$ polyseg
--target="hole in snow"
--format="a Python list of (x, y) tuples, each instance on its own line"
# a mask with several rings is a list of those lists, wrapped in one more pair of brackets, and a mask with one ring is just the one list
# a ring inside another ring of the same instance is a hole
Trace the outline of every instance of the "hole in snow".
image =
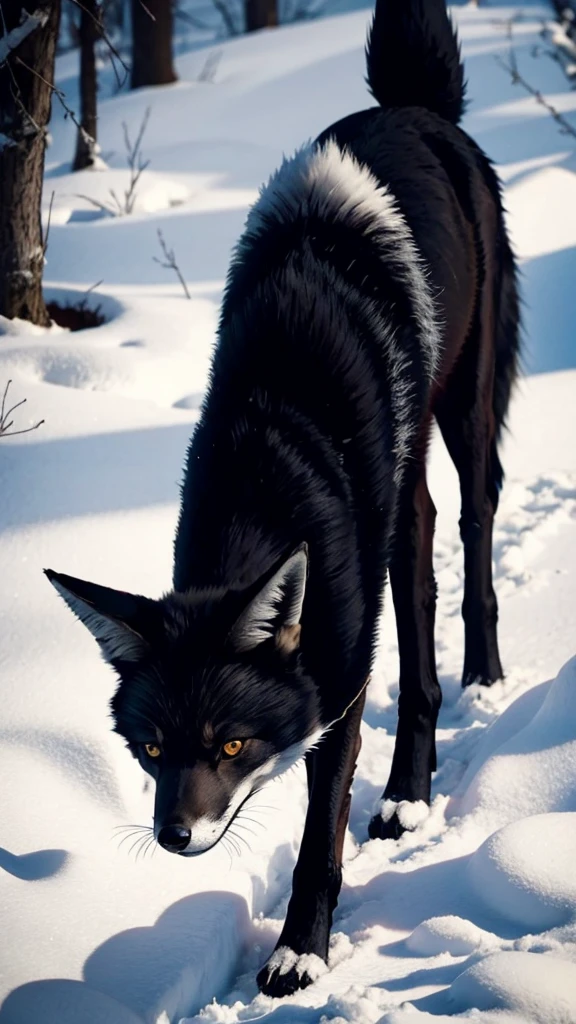
[(72, 332), (95, 328), (116, 318), (123, 310), (122, 304), (112, 297), (91, 291), (82, 291), (75, 289), (50, 286), (45, 289), (45, 296), (47, 308), (51, 319), (59, 326)]
[(90, 308), (85, 298), (78, 303), (61, 305), (56, 302), (47, 302), (47, 308), (51, 319), (59, 326), (72, 331), (77, 331), (100, 326), (106, 321), (100, 310), (100, 306)]

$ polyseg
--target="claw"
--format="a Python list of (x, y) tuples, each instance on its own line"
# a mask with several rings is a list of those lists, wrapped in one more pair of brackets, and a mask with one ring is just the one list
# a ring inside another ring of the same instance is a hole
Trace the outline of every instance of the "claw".
[(278, 969), (269, 970), (266, 965), (259, 973), (257, 977), (257, 982), (260, 990), (266, 995), (278, 998), (282, 998), (294, 994), (297, 990), (302, 989), (312, 984), (313, 980), (306, 972), (299, 974), (296, 968), (291, 968), (288, 972), (281, 974)]
[(257, 976), (257, 982), (260, 989), (264, 994), (274, 997), (280, 998), (291, 995), (299, 989), (305, 988), (312, 984), (320, 975), (326, 972), (327, 966), (322, 958), (313, 953), (297, 955), (290, 947), (280, 946), (274, 952)]

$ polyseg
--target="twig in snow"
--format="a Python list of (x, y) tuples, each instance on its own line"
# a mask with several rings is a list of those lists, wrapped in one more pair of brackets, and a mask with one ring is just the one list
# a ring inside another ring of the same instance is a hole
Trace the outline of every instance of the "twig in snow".
[(162, 232), (159, 228), (157, 232), (159, 241), (165, 260), (158, 259), (157, 257), (153, 257), (154, 261), (164, 268), (174, 270), (184, 290), (187, 299), (192, 299), (184, 278), (176, 261), (174, 250), (168, 248)]
[(127, 156), (127, 161), (130, 172), (130, 178), (128, 187), (125, 191), (122, 201), (113, 189), (108, 190), (113, 202), (109, 202), (98, 200), (84, 194), (78, 194), (78, 198), (83, 198), (98, 209), (114, 217), (133, 214), (134, 208), (137, 196), (137, 186), (143, 172), (149, 165), (150, 161), (143, 159), (141, 148), (143, 138), (151, 113), (151, 108), (147, 107), (142, 122), (134, 143), (131, 141), (127, 125), (124, 121), (122, 125)]
[(103, 283), (103, 279), (100, 279), (88, 288), (84, 293), (84, 300), (97, 288)]
[(0, 438), (8, 436), (13, 436), (34, 431), (40, 427), (45, 421), (42, 419), (35, 424), (29, 427), (17, 430), (10, 430), (15, 421), (8, 418), (19, 408), (25, 404), (27, 400), (25, 398), (18, 402), (8, 409), (6, 409), (6, 405), (8, 393), (12, 380), (9, 379), (4, 390), (0, 411)]
[(496, 62), (511, 76), (512, 84), (518, 84), (535, 99), (538, 104), (545, 108), (558, 125), (561, 133), (570, 135), (576, 139), (576, 127), (571, 124), (543, 95), (540, 91), (531, 85), (521, 74), (518, 69), (515, 54), (512, 49), (510, 52), (509, 62), (496, 55)]
[(97, 200), (85, 194), (78, 193), (76, 196), (92, 204), (93, 206), (112, 217), (120, 215), (121, 211), (119, 211), (107, 203)]
[(546, 110), (558, 125), (561, 133), (570, 135), (576, 138), (576, 128), (544, 97), (542, 93), (528, 82), (519, 71), (516, 53), (512, 44), (514, 21), (518, 19), (514, 16), (506, 21), (506, 31), (510, 44), (508, 61), (498, 55), (494, 58), (498, 64), (510, 75), (513, 85), (519, 84), (527, 92)]
[(131, 174), (129, 187), (125, 194), (124, 212), (128, 214), (132, 213), (136, 197), (135, 188), (143, 172), (149, 165), (149, 160), (144, 161), (141, 152), (141, 146), (143, 138), (150, 116), (151, 108), (147, 107), (138, 133), (133, 146), (131, 142), (128, 129), (126, 122), (122, 123), (125, 144), (127, 152), (127, 159)]

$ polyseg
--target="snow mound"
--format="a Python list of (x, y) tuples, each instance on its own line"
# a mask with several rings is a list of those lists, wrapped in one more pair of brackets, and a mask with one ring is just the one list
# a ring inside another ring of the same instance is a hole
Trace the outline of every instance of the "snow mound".
[(450, 809), (452, 813), (477, 815), (494, 830), (520, 818), (556, 811), (576, 811), (576, 658), (572, 658), (562, 669), (546, 694), (542, 703), (527, 724), (498, 747), (491, 757), (483, 763), (471, 780), (468, 772), (463, 780), (460, 800), (454, 800)]
[(116, 1000), (77, 981), (58, 979), (45, 981), (33, 982), (14, 991), (3, 1004), (0, 1013), (1, 1024), (39, 1024), (44, 1021), (60, 1024), (79, 1024), (79, 1020), (86, 1024), (143, 1024), (143, 1018)]
[(573, 1024), (576, 1019), (576, 965), (545, 955), (521, 952), (498, 952), (473, 965), (455, 980), (445, 996), (441, 993), (438, 1002), (446, 1000), (448, 1005), (442, 1008), (462, 1012), (473, 1007), (482, 1010), (500, 1009), (513, 1011), (523, 1020), (532, 1024)]
[(472, 1010), (463, 1017), (459, 1016), (422, 1012), (409, 1003), (407, 1003), (383, 1016), (377, 1024), (453, 1024), (454, 1020), (465, 1020), (467, 1024), (508, 1024), (527, 1024), (526, 1019), (499, 1010), (494, 1012), (476, 1012)]
[(126, 210), (126, 193), (129, 188), (129, 173), (124, 170), (108, 168), (105, 176), (94, 175), (91, 171), (83, 175), (79, 184), (75, 176), (62, 177), (62, 192), (59, 198), (57, 224), (68, 224), (132, 215), (155, 213), (183, 205), (189, 197), (189, 190), (185, 183), (147, 169), (133, 198), (133, 211)]
[[(326, 1015), (320, 1018), (335, 1024), (374, 1024), (381, 1019), (381, 1010), (376, 992), (372, 989), (354, 985), (346, 992), (341, 995), (330, 994), (326, 1006)], [(318, 1016), (311, 1018), (311, 1023), (316, 1020)]]
[(455, 957), (466, 956), (481, 948), (489, 948), (499, 943), (498, 937), (482, 929), (470, 922), (454, 915), (448, 915), (428, 919), (417, 926), (406, 941), (406, 946), (411, 952), (425, 956), (434, 956), (444, 953), (448, 953)]
[(541, 931), (565, 924), (576, 912), (576, 876), (574, 870), (576, 859), (576, 813), (557, 813), (532, 816), (509, 825), (492, 835), (471, 858), (468, 868), (469, 883), (489, 908), (532, 930)]

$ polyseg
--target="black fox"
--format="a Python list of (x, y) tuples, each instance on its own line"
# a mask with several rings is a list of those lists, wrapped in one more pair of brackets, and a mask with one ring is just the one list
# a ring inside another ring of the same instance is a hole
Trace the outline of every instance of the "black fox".
[(431, 772), (436, 768), (435, 727), (441, 699), (434, 658), (435, 587), (432, 554), (435, 511), (426, 483), (426, 454), (433, 415), (460, 476), (462, 507), (460, 525), (465, 554), (465, 653), (463, 683), (489, 684), (503, 676), (497, 644), (497, 607), (491, 577), (492, 525), (503, 473), (496, 449), (517, 368), (519, 320), (515, 264), (505, 230), (499, 185), (488, 159), (458, 126), (464, 107), (464, 82), (457, 41), (442, 0), (378, 0), (367, 49), (368, 84), (379, 105), (345, 118), (282, 164), (253, 206), (230, 268), (206, 399), (188, 451), (175, 549), (173, 589), (159, 601), (131, 595), (47, 571), (50, 580), (93, 635), (121, 681), (111, 704), (116, 728), (156, 784), (154, 834), (163, 848), (188, 857), (213, 847), (263, 784), (305, 756), (310, 802), (290, 903), (278, 947), (257, 978), (263, 992), (278, 996), (308, 985), (326, 965), (331, 921), (341, 885), (342, 852), (365, 693), (388, 573), (397, 617), (400, 658), (399, 722), (390, 778), (369, 829), (370, 837), (394, 838), (413, 826), (430, 799)]

